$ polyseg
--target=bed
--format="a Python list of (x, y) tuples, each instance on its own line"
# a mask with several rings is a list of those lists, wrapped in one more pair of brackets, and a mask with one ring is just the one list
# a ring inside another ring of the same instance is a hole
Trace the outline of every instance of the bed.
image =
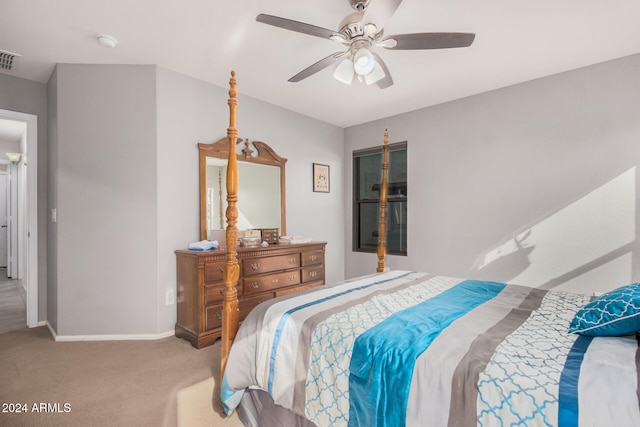
[[(388, 271), (385, 267), (386, 180), (388, 135), (385, 131), (377, 273), (275, 299), (258, 305), (238, 328), (234, 275), (237, 282), (237, 262), (232, 245), (236, 236), (234, 212), (236, 177), (228, 177), (228, 249), (222, 337), (222, 400), (227, 414), (237, 410), (245, 425), (270, 426), (640, 426), (639, 381), (640, 356), (637, 333), (640, 328), (640, 284), (625, 285), (600, 297), (500, 283), (434, 275), (418, 271)], [(235, 142), (235, 77), (232, 72), (229, 106), (230, 110), (229, 140)]]

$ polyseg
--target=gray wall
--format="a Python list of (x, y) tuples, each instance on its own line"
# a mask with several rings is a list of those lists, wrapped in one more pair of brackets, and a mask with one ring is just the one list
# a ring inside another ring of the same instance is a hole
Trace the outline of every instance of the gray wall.
[[(242, 73), (238, 73), (240, 137), (265, 141), (287, 159), (287, 233), (327, 240), (328, 283), (374, 271), (375, 255), (351, 253), (351, 151), (380, 144), (385, 126), (390, 128), (391, 141), (409, 141), (409, 256), (389, 256), (389, 267), (423, 270), (441, 274), (487, 278), (541, 286), (597, 291), (640, 279), (637, 202), (639, 189), (640, 131), (640, 54), (355, 127), (344, 130), (242, 95)], [(228, 124), (227, 90), (153, 66), (93, 66), (60, 64), (48, 84), (50, 117), (47, 121), (47, 86), (0, 74), (0, 108), (34, 114), (39, 117), (39, 190), (39, 228), (39, 270), (40, 320), (46, 318), (47, 294), (45, 277), (49, 276), (49, 316), (59, 335), (133, 335), (171, 332), (175, 318), (175, 305), (165, 305), (166, 290), (175, 291), (175, 251), (198, 239), (198, 181), (197, 142), (212, 142), (225, 135)], [(331, 165), (331, 193), (312, 193), (311, 172), (313, 162)], [(58, 208), (59, 223), (49, 224), (48, 208)]]
[[(57, 267), (58, 263), (57, 248), (57, 227), (49, 223), (49, 214), (52, 208), (57, 206), (58, 194), (58, 182), (57, 177), (58, 161), (58, 73), (57, 68), (55, 68), (49, 80), (47, 88), (48, 90), (48, 132), (47, 136), (48, 148), (46, 162), (48, 166), (47, 171), (47, 189), (48, 201), (44, 215), (48, 227), (41, 231), (46, 231), (47, 239), (47, 295), (46, 318), (49, 324), (54, 331), (58, 331), (58, 271)], [(40, 158), (40, 162), (44, 163), (43, 158)]]
[(20, 152), (20, 145), (19, 141), (0, 140), (0, 153), (4, 154), (5, 153), (16, 152)]
[[(157, 296), (160, 332), (172, 329), (175, 322), (175, 305), (165, 305), (166, 290), (175, 291), (176, 270), (174, 250), (184, 248), (191, 242), (199, 240), (198, 142), (211, 143), (225, 136), (229, 125), (228, 88), (221, 88), (158, 67), (157, 79), (158, 125), (158, 161), (157, 166), (158, 198), (158, 254), (158, 283)], [(280, 155), (288, 159), (286, 166), (286, 194), (287, 234), (302, 235), (328, 242), (326, 256), (328, 284), (344, 279), (344, 257), (343, 234), (344, 226), (343, 203), (344, 198), (343, 161), (344, 133), (342, 129), (242, 95), (242, 72), (237, 73), (239, 97), (237, 124), (240, 138), (263, 141), (268, 144)], [(312, 162), (330, 164), (332, 185), (330, 194), (312, 192)]]
[[(542, 287), (588, 291), (609, 289), (640, 279), (640, 258), (638, 198), (640, 191), (640, 54), (616, 60), (345, 129), (345, 157), (350, 159), (353, 150), (381, 144), (384, 128), (388, 126), (391, 142), (408, 140), (409, 209), (408, 214), (408, 257), (388, 256), (388, 266), (397, 269), (411, 269), (453, 276), (483, 278)], [(345, 189), (346, 278), (373, 272), (375, 255), (351, 252), (352, 191), (348, 180)], [(347, 161), (345, 175), (352, 176), (352, 165)]]
[[(176, 276), (174, 252), (199, 239), (198, 142), (213, 142), (226, 135), (228, 121), (227, 90), (153, 66), (111, 66), (59, 64), (49, 83), (51, 119), (50, 187), (50, 208), (58, 208), (58, 221), (49, 229), (51, 261), (49, 283), (51, 288), (50, 321), (59, 336), (151, 336), (172, 331), (176, 320), (175, 304), (166, 304), (167, 292), (175, 296)], [(287, 159), (287, 229), (289, 233), (308, 236), (327, 241), (327, 281), (334, 282), (344, 278), (343, 223), (343, 130), (241, 95), (237, 121), (241, 137), (262, 140)], [(331, 194), (312, 193), (312, 162), (331, 164), (334, 184)], [(241, 73), (238, 90), (242, 93)]]
[(51, 171), (57, 187), (51, 207), (57, 209), (57, 223), (51, 225), (56, 235), (55, 249), (57, 293), (57, 334), (63, 336), (145, 334), (156, 332), (157, 305), (154, 297), (157, 285), (157, 258), (156, 131), (155, 66), (100, 66), (59, 64), (54, 76), (57, 89), (57, 110), (56, 114), (57, 142), (52, 149), (56, 149), (57, 168)]
[(47, 314), (46, 310), (47, 304), (47, 235), (46, 231), (47, 227), (47, 161), (47, 85), (0, 73), (0, 109), (8, 110), (35, 115), (38, 119), (38, 192), (37, 196), (38, 210), (38, 302), (39, 306), (38, 317), (40, 321), (45, 321)]

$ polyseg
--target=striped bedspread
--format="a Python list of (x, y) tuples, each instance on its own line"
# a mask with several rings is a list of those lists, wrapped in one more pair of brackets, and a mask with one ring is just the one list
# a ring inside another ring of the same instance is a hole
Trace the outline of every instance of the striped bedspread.
[(239, 403), (245, 388), (260, 388), (268, 392), (276, 403), (322, 426), (640, 426), (638, 379), (640, 357), (636, 337), (591, 338), (566, 333), (576, 311), (590, 300), (584, 295), (438, 276), (406, 271), (391, 271), (270, 301), (257, 307), (244, 321), (233, 344), (222, 386), (222, 397), (226, 412), (231, 413)]

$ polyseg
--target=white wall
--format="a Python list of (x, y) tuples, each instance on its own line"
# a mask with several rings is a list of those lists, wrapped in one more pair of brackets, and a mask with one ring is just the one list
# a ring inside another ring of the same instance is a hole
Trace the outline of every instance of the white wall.
[[(639, 209), (640, 179), (640, 54), (541, 79), (349, 128), (345, 132), (345, 157), (350, 159), (353, 150), (381, 144), (384, 128), (389, 127), (390, 142), (408, 140), (408, 257), (388, 256), (388, 266), (398, 269), (411, 269), (454, 276), (481, 278), (551, 288), (557, 287), (585, 291), (610, 289), (640, 279)], [(347, 182), (345, 190), (346, 277), (351, 277), (372, 272), (376, 255), (351, 252), (351, 187)], [(352, 176), (351, 162), (346, 162), (345, 175)]]

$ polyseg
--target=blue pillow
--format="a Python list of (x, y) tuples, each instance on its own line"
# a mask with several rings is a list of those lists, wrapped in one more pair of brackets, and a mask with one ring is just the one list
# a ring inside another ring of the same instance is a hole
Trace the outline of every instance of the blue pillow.
[(569, 332), (590, 336), (620, 336), (632, 334), (640, 330), (640, 283), (630, 284), (603, 294), (587, 304), (576, 313), (570, 325)]

